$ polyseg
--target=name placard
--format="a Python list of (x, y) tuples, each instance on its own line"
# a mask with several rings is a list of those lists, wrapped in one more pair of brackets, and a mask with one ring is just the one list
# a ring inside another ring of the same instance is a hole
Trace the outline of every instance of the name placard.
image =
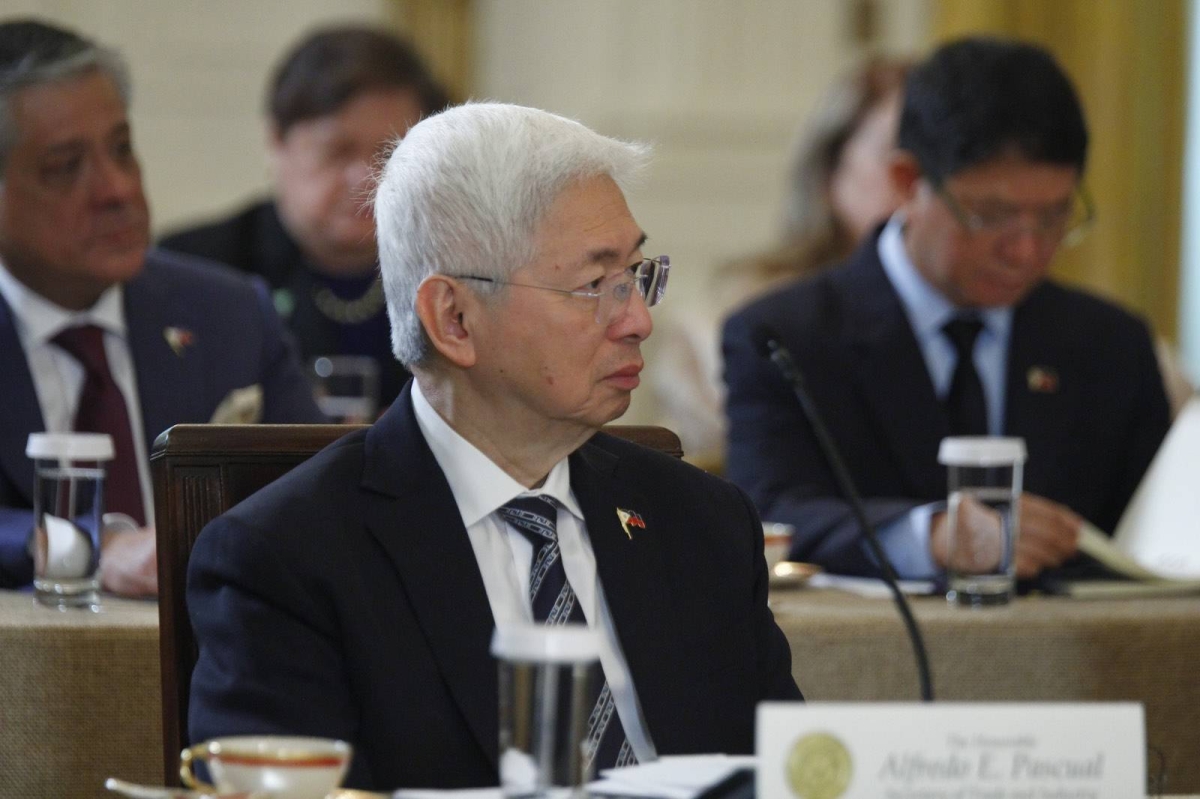
[(1127, 799), (1145, 796), (1146, 774), (1143, 710), (1141, 704), (961, 703), (813, 703), (760, 703), (757, 716), (757, 794), (760, 799)]

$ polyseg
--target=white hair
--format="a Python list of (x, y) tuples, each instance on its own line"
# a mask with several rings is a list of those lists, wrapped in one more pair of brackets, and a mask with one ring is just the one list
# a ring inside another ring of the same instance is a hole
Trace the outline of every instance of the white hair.
[[(417, 288), (432, 274), (467, 275), (504, 279), (535, 259), (534, 238), (540, 222), (563, 190), (579, 180), (607, 174), (625, 191), (641, 175), (649, 158), (649, 146), (607, 138), (572, 120), (536, 109), (497, 103), (469, 103), (443, 111), (418, 123), (397, 143), (380, 176), (374, 202), (380, 264), (391, 328), (392, 346), (396, 358), (407, 367), (426, 363), (434, 353), (415, 310)], [(496, 289), (495, 285), (479, 283), (481, 293)]]

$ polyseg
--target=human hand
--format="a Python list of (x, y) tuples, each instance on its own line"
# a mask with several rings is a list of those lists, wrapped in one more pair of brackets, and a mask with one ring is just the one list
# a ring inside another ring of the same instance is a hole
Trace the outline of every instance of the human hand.
[[(1083, 519), (1067, 507), (1038, 495), (1025, 492), (1020, 499), (1020, 530), (1014, 555), (1016, 576), (1022, 579), (1035, 577), (1046, 569), (1059, 566), (1077, 551)], [(978, 531), (996, 527), (992, 535), (979, 534), (968, 546), (960, 548), (955, 554), (959, 567), (967, 570), (993, 567), (999, 560), (999, 516), (977, 503), (960, 505), (960, 514), (969, 514), (972, 528)], [(934, 561), (940, 568), (947, 568), (950, 562), (948, 513), (943, 511), (931, 516), (930, 549)], [(963, 563), (964, 556), (971, 562)]]
[(100, 568), (101, 585), (103, 589), (117, 595), (132, 597), (149, 597), (158, 595), (158, 588), (155, 529), (150, 526), (135, 529), (109, 533), (104, 536), (101, 547)]
[(1068, 507), (1035, 494), (1022, 493), (1020, 505), (1020, 527), (1016, 555), (1016, 571), (1019, 578), (1028, 578), (1036, 576), (1044, 570), (1059, 566), (1076, 553), (1084, 520)]

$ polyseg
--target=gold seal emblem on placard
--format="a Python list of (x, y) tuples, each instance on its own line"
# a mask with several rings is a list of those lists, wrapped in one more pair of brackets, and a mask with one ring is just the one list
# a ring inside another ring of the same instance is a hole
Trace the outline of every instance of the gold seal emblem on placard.
[(849, 750), (838, 738), (828, 733), (811, 733), (800, 738), (794, 743), (786, 761), (787, 781), (793, 793), (800, 799), (839, 799), (848, 788), (853, 772), (853, 765)]

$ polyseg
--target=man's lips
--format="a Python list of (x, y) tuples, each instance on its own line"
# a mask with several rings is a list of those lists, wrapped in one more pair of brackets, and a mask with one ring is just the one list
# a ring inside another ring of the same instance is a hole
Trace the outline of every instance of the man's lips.
[(93, 237), (95, 241), (105, 244), (122, 246), (142, 240), (148, 241), (148, 227), (146, 221), (139, 219), (126, 217), (118, 220), (114, 219), (96, 227), (93, 231)]
[(632, 364), (613, 372), (606, 377), (607, 381), (614, 383), (620, 387), (631, 390), (639, 385), (640, 381), (639, 373), (643, 368), (643, 364)]

